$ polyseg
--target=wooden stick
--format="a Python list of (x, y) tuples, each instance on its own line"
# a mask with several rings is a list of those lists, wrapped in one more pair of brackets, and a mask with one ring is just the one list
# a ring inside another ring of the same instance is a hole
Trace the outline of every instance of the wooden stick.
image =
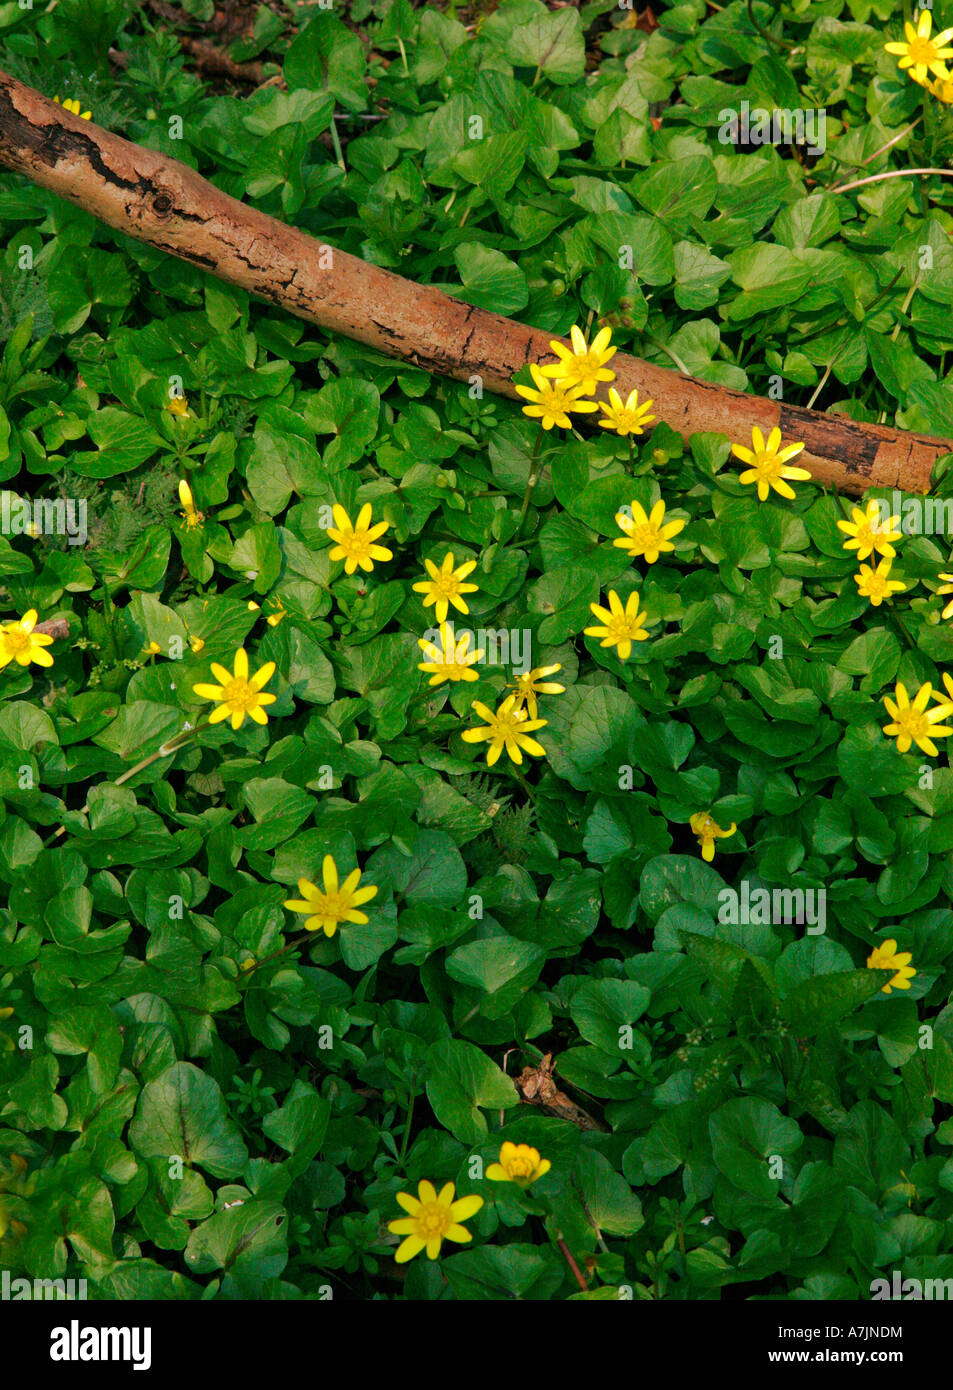
[[(550, 334), (471, 305), (332, 248), (225, 194), (184, 164), (123, 139), (68, 112), (39, 93), (0, 72), (0, 163), (77, 205), (114, 228), (198, 266), (309, 321), (425, 369), (461, 380), (478, 378), (486, 390), (516, 398), (512, 375), (527, 363), (551, 360)], [(695, 432), (715, 431), (749, 445), (752, 428), (780, 428), (786, 442), (803, 441), (807, 447), (797, 460), (819, 481), (857, 494), (874, 485), (925, 493), (936, 458), (953, 450), (953, 441), (852, 420), (734, 391), (619, 353), (613, 360), (615, 387), (624, 397), (633, 389), (655, 401), (654, 413), (686, 438)]]

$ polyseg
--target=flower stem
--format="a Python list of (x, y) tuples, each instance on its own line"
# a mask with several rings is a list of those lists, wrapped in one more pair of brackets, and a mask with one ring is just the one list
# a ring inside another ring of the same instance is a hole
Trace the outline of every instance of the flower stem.
[[(192, 729), (184, 730), (163, 745), (155, 752), (139, 762), (115, 779), (112, 785), (120, 786), (154, 762), (175, 752), (196, 735), (210, 726), (208, 720), (197, 725)], [(50, 847), (66, 830), (65, 825), (61, 825), (45, 844), (44, 847)], [(89, 804), (87, 800), (79, 814), (84, 815), (89, 813)]]
[(529, 474), (526, 489), (524, 495), (517, 529), (514, 536), (514, 540), (519, 540), (522, 534), (531, 499), (539, 476), (539, 468), (537, 463), (540, 445), (542, 441), (544, 432), (541, 426), (538, 431), (529, 465)]
[(278, 950), (259, 960), (255, 960), (243, 973), (248, 976), (263, 965), (285, 954), (300, 945), (311, 937), (312, 933), (305, 931)]
[(555, 1240), (557, 1245), (567, 1262), (582, 1292), (589, 1292), (589, 1287), (580, 1270), (578, 1265), (569, 1248), (561, 1232), (557, 1230)]

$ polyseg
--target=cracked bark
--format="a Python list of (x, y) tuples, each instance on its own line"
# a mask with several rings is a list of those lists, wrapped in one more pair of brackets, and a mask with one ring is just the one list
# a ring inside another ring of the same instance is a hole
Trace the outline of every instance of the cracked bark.
[[(432, 372), (463, 380), (477, 375), (489, 391), (516, 398), (511, 376), (527, 363), (551, 359), (550, 334), (468, 304), (334, 249), (326, 267), (327, 246), (223, 193), (188, 166), (130, 142), (77, 117), (34, 90), (0, 72), (0, 163), (77, 205), (114, 228), (198, 266), (306, 320)], [(779, 425), (787, 441), (802, 439), (807, 447), (797, 460), (818, 480), (857, 494), (874, 485), (925, 493), (936, 458), (953, 450), (953, 441), (852, 420), (737, 392), (619, 353), (613, 360), (615, 387), (623, 396), (637, 387), (641, 400), (652, 396), (656, 415), (684, 436), (711, 430), (748, 444), (754, 425), (766, 433)]]

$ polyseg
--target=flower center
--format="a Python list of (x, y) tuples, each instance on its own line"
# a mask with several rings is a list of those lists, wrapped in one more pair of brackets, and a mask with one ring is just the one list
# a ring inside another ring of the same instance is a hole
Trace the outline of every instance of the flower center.
[(417, 1215), (417, 1220), (421, 1236), (427, 1237), (442, 1236), (452, 1222), (449, 1208), (435, 1201), (423, 1205)]
[(614, 615), (607, 625), (609, 634), (617, 640), (630, 638), (637, 630), (637, 625), (633, 624), (625, 615)]
[(532, 1166), (526, 1158), (520, 1157), (515, 1157), (510, 1160), (509, 1169), (512, 1176), (517, 1177), (525, 1177), (529, 1176), (532, 1170)]
[(649, 524), (643, 524), (632, 529), (629, 533), (630, 540), (642, 548), (647, 549), (657, 548), (660, 538), (659, 533), (655, 527)]
[(315, 904), (318, 915), (323, 915), (340, 920), (345, 917), (350, 908), (339, 891), (322, 893)]
[(908, 55), (915, 65), (928, 64), (936, 60), (938, 50), (932, 40), (919, 37), (909, 44)]
[(245, 710), (255, 703), (257, 693), (248, 681), (236, 677), (223, 688), (222, 702), (231, 706)]
[(8, 648), (15, 652), (21, 651), (29, 647), (30, 643), (30, 636), (18, 628), (14, 627), (9, 629), (3, 634)]
[(776, 453), (772, 452), (763, 452), (756, 455), (755, 466), (762, 476), (766, 478), (778, 476), (783, 466)]
[(455, 595), (457, 591), (458, 582), (452, 574), (445, 574), (441, 573), (438, 579), (434, 581), (434, 585), (438, 593), (445, 597), (450, 597)]
[(918, 713), (909, 708), (901, 712), (897, 721), (903, 731), (911, 736), (915, 741), (930, 734), (930, 724), (925, 713)]
[(345, 550), (350, 554), (356, 557), (369, 556), (371, 544), (366, 530), (355, 531), (348, 535), (343, 543)]

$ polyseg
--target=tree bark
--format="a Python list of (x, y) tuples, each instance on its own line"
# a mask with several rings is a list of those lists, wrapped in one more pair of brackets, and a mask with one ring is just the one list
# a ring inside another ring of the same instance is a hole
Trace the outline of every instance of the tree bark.
[[(335, 249), (228, 196), (183, 163), (127, 141), (72, 114), (39, 93), (0, 72), (0, 163), (91, 213), (110, 226), (191, 263), (306, 320), (432, 372), (463, 380), (479, 377), (485, 389), (515, 398), (512, 375), (526, 364), (552, 359), (549, 333), (468, 304)], [(795, 462), (809, 469), (816, 480), (858, 494), (873, 485), (926, 493), (935, 459), (953, 450), (953, 441), (852, 420), (734, 391), (619, 353), (611, 361), (617, 377), (612, 384), (624, 397), (637, 387), (641, 401), (652, 397), (656, 416), (684, 436), (711, 430), (748, 445), (755, 425), (765, 434), (779, 426), (786, 442), (804, 441), (806, 448)]]

